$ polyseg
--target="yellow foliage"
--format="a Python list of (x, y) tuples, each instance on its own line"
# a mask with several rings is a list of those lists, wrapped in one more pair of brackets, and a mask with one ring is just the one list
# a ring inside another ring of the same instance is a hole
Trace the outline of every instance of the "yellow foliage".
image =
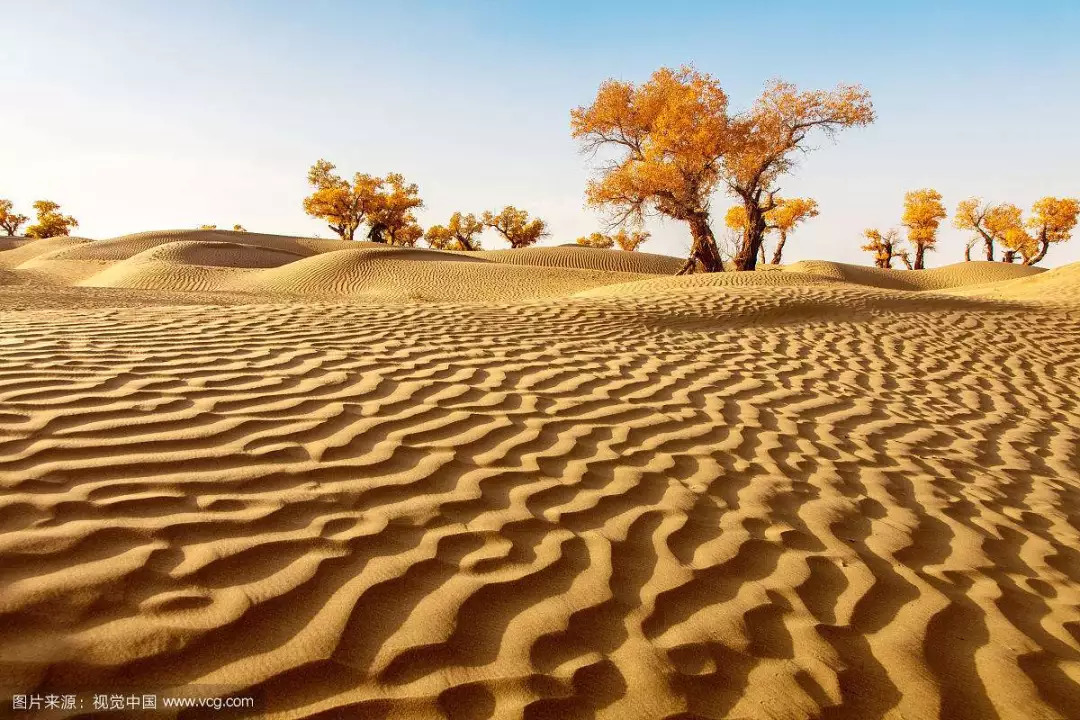
[(1005, 203), (994, 205), (985, 204), (978, 198), (970, 198), (958, 204), (954, 223), (959, 229), (976, 231), (984, 240), (987, 250), (987, 260), (993, 260), (993, 245), (996, 241), (1006, 248), (1004, 260), (1011, 263), (1018, 254), (1022, 256), (1026, 264), (1035, 264), (1044, 258), (1050, 244), (1068, 240), (1080, 214), (1080, 201), (1072, 198), (1043, 197), (1033, 205), (1031, 218), (1024, 223), (1021, 211), (1016, 205)]
[(924, 265), (924, 253), (935, 248), (937, 233), (940, 223), (946, 216), (941, 194), (933, 189), (927, 188), (908, 192), (905, 196), (904, 207), (901, 221), (908, 231), (908, 239), (916, 249), (914, 269), (922, 269)]
[(424, 237), (432, 248), (447, 250), (459, 250), (472, 251), (481, 249), (480, 241), (473, 239), (483, 231), (484, 226), (478, 218), (472, 213), (465, 215), (456, 211), (451, 217), (447, 225), (436, 225), (429, 228)]
[[(1009, 227), (1004, 243), (1007, 248), (1022, 255), (1025, 264), (1034, 265), (1044, 258), (1051, 244), (1064, 242), (1070, 238), (1073, 229), (1077, 223), (1077, 217), (1080, 212), (1080, 201), (1072, 198), (1043, 197), (1033, 205), (1031, 218), (1024, 224), (1033, 234), (1028, 233), (1020, 226), (1018, 212), (1016, 218), (1016, 224)], [(1012, 253), (1008, 257), (1011, 262)]]
[(1080, 201), (1074, 198), (1064, 198), (1044, 197), (1035, 203), (1032, 210), (1033, 217), (1029, 221), (1028, 225), (1042, 241), (1049, 243), (1062, 242), (1068, 240), (1080, 214)]
[(203, 230), (217, 230), (217, 224), (203, 224), (196, 229)]
[(242, 225), (238, 224), (234, 224), (233, 228), (231, 229), (235, 232), (247, 232), (245, 228)]
[(412, 210), (423, 206), (423, 202), (418, 195), (418, 186), (414, 184), (406, 184), (402, 175), (398, 173), (389, 173), (386, 178), (380, 180), (372, 198), (367, 220), (370, 226), (369, 239), (376, 242), (385, 242), (393, 245), (413, 246), (424, 234)]
[(745, 207), (741, 205), (737, 205), (729, 208), (725, 215), (725, 225), (732, 229), (742, 231), (748, 227), (748, 217)]
[(605, 249), (613, 247), (615, 243), (612, 237), (599, 232), (594, 232), (589, 235), (577, 238), (576, 243), (583, 246)]
[(763, 200), (777, 176), (793, 167), (793, 153), (814, 128), (832, 134), (844, 127), (867, 124), (874, 118), (867, 92), (855, 86), (842, 86), (833, 91), (798, 92), (791, 84), (773, 83), (747, 113), (729, 116), (727, 96), (713, 77), (687, 66), (676, 70), (660, 68), (642, 85), (608, 79), (602, 84), (592, 105), (571, 111), (572, 136), (582, 142), (584, 152), (612, 149), (619, 153), (585, 189), (588, 204), (612, 209), (615, 222), (640, 221), (647, 214), (657, 214), (688, 222), (694, 244), (685, 271), (700, 261), (708, 271), (724, 269), (709, 222), (709, 198), (721, 184), (742, 199), (750, 217), (737, 261), (740, 269), (751, 269), (756, 259), (743, 257), (751, 247), (756, 254), (764, 228), (755, 220), (772, 208), (771, 198)]
[(59, 211), (60, 205), (54, 202), (45, 200), (39, 200), (32, 204), (37, 214), (37, 222), (26, 229), (26, 236), (33, 238), (45, 238), (70, 235), (70, 231), (78, 226), (78, 222), (71, 216), (62, 215)]
[(4, 230), (8, 236), (15, 236), (20, 226), (24, 224), (29, 218), (25, 215), (14, 213), (12, 201), (5, 199), (0, 199), (0, 229)]
[(484, 212), (481, 218), (481, 222), (485, 227), (489, 227), (497, 231), (510, 243), (512, 248), (528, 247), (536, 243), (540, 238), (548, 236), (546, 223), (540, 219), (529, 220), (529, 214), (523, 210), (519, 210), (512, 206), (506, 206), (498, 214), (488, 211)]
[(891, 263), (894, 258), (898, 257), (903, 261), (904, 265), (910, 269), (910, 259), (907, 251), (900, 249), (901, 240), (897, 229), (891, 229), (884, 232), (874, 228), (868, 228), (863, 233), (868, 242), (860, 248), (874, 253), (876, 266), (884, 269), (891, 268)]
[(765, 214), (770, 227), (786, 233), (790, 231), (798, 224), (819, 214), (818, 203), (810, 198), (796, 198), (784, 199), (776, 198), (776, 208)]
[(616, 246), (625, 251), (637, 251), (641, 245), (648, 240), (651, 235), (648, 231), (640, 230), (629, 232), (624, 228), (620, 228), (612, 237)]
[(650, 232), (641, 230), (629, 231), (625, 228), (619, 228), (615, 233), (610, 235), (599, 232), (594, 232), (587, 236), (579, 237), (576, 241), (578, 245), (606, 249), (617, 247), (624, 251), (636, 251), (650, 236)]
[(353, 240), (357, 229), (366, 221), (369, 225), (369, 238), (378, 242), (389, 242), (395, 244), (414, 244), (422, 233), (411, 210), (422, 205), (416, 184), (406, 184), (401, 174), (391, 173), (384, 178), (356, 172), (351, 183), (334, 173), (335, 165), (325, 160), (318, 160), (309, 171), (308, 180), (315, 191), (302, 202), (306, 214), (325, 220), (330, 228), (343, 239)]
[[(780, 264), (788, 235), (798, 224), (819, 214), (817, 202), (810, 198), (792, 198), (788, 199), (773, 197), (773, 207), (763, 213), (764, 232), (776, 231), (780, 237), (772, 259), (772, 264)], [(725, 216), (726, 226), (745, 235), (750, 226), (746, 205), (737, 205), (729, 208)]]

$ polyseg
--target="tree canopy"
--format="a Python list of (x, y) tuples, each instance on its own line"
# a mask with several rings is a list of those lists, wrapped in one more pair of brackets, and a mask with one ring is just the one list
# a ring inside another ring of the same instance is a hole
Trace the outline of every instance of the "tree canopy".
[(914, 269), (924, 269), (925, 251), (935, 249), (939, 224), (946, 216), (941, 194), (932, 188), (926, 188), (908, 192), (905, 196), (904, 207), (901, 222), (907, 229), (908, 240), (915, 249)]
[(576, 242), (578, 245), (603, 249), (608, 249), (614, 247), (615, 242), (613, 237), (600, 232), (594, 232), (589, 235), (577, 238)]
[(484, 224), (473, 214), (464, 214), (460, 212), (454, 212), (446, 225), (433, 225), (426, 231), (425, 238), (431, 247), (435, 249), (473, 251), (481, 249), (481, 243), (476, 237), (484, 231)]
[(325, 220), (330, 228), (344, 240), (354, 240), (357, 229), (366, 222), (369, 226), (368, 238), (373, 241), (402, 245), (414, 245), (423, 233), (412, 210), (423, 206), (416, 184), (408, 184), (400, 173), (390, 173), (383, 178), (356, 172), (351, 183), (333, 172), (336, 166), (328, 161), (319, 159), (308, 172), (308, 182), (314, 189), (313, 193), (304, 199), (303, 206), (306, 214)]
[(370, 241), (405, 246), (414, 246), (423, 235), (423, 230), (418, 223), (413, 210), (423, 206), (423, 202), (419, 197), (417, 184), (407, 184), (400, 173), (390, 173), (377, 184), (367, 217), (370, 228), (368, 235)]
[(19, 228), (29, 220), (28, 216), (13, 212), (13, 201), (6, 199), (0, 199), (0, 229), (4, 230), (8, 236), (13, 236), (17, 234)]
[(805, 148), (806, 138), (817, 129), (830, 137), (843, 128), (868, 124), (874, 117), (868, 93), (857, 86), (840, 86), (832, 91), (799, 91), (791, 84), (774, 81), (748, 111), (730, 116), (727, 98), (719, 83), (711, 76), (686, 66), (678, 70), (661, 68), (643, 85), (613, 80), (603, 82), (592, 105), (571, 111), (572, 134), (587, 153), (614, 152), (615, 158), (605, 161), (585, 191), (589, 204), (611, 210), (613, 224), (640, 220), (649, 213), (688, 222), (692, 240), (690, 257), (681, 272), (693, 271), (699, 262), (708, 272), (724, 269), (710, 222), (710, 199), (720, 186), (742, 200), (747, 220), (735, 261), (737, 269), (754, 269), (766, 227), (765, 214), (775, 208), (776, 178), (795, 167), (794, 151)]
[[(774, 197), (774, 208), (764, 213), (765, 225), (765, 235), (775, 231), (780, 237), (772, 255), (771, 264), (776, 265), (782, 263), (782, 255), (789, 235), (797, 225), (819, 214), (817, 202), (810, 198), (784, 198)], [(744, 235), (749, 223), (748, 215), (744, 205), (736, 205), (729, 208), (725, 216), (725, 224), (730, 228)], [(764, 262), (765, 250), (764, 240), (759, 245), (759, 255)]]
[(1010, 203), (988, 204), (977, 198), (970, 198), (958, 203), (953, 223), (958, 229), (976, 232), (973, 242), (983, 241), (988, 262), (994, 260), (995, 244), (1002, 246), (1002, 261), (1012, 263), (1020, 256), (1026, 264), (1033, 265), (1043, 260), (1051, 244), (1064, 242), (1070, 238), (1080, 210), (1080, 201), (1072, 198), (1044, 197), (1034, 204), (1030, 218), (1025, 222), (1020, 208)]
[(37, 214), (36, 223), (28, 227), (25, 236), (33, 238), (46, 238), (70, 235), (71, 230), (78, 226), (78, 222), (71, 216), (62, 215), (59, 211), (61, 206), (53, 201), (40, 200), (33, 203), (33, 207)]
[(910, 253), (905, 249), (901, 249), (902, 241), (898, 229), (890, 229), (883, 232), (875, 228), (867, 228), (863, 234), (868, 242), (860, 248), (874, 253), (875, 265), (880, 268), (885, 269), (891, 268), (893, 258), (900, 258), (906, 268), (911, 269)]
[(507, 206), (497, 213), (489, 211), (484, 212), (481, 218), (481, 223), (486, 227), (490, 227), (502, 235), (510, 244), (512, 248), (521, 248), (533, 245), (540, 239), (549, 235), (546, 223), (538, 218), (530, 220), (527, 212), (511, 206)]

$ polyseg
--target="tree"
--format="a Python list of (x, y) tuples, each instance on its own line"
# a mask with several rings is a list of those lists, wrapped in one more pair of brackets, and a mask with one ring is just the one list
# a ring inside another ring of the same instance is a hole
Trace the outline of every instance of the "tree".
[[(774, 251), (771, 263), (775, 265), (780, 264), (784, 247), (789, 234), (797, 224), (818, 215), (818, 207), (815, 200), (807, 198), (798, 198), (786, 199), (773, 197), (774, 207), (764, 214), (764, 234), (775, 231), (779, 234), (779, 241)], [(725, 214), (725, 224), (730, 228), (739, 232), (741, 237), (745, 237), (745, 233), (749, 225), (748, 213), (745, 205), (734, 205)], [(761, 262), (765, 262), (766, 251), (764, 237), (758, 244), (758, 255)]]
[(245, 232), (247, 232), (245, 228), (242, 225), (238, 224), (234, 224), (233, 228), (231, 229), (235, 232), (247, 233)]
[(927, 188), (908, 192), (905, 196), (902, 224), (907, 228), (908, 241), (915, 247), (914, 269), (924, 269), (924, 261), (925, 251), (935, 249), (937, 232), (941, 220), (947, 216), (941, 201), (942, 195), (933, 189)]
[(12, 201), (5, 199), (0, 199), (0, 229), (5, 230), (8, 236), (15, 236), (20, 226), (27, 222), (29, 218), (25, 215), (14, 213)]
[(368, 215), (369, 231), (368, 236), (371, 241), (395, 245), (414, 246), (423, 233), (412, 210), (423, 206), (423, 202), (419, 197), (417, 184), (406, 184), (403, 175), (396, 173), (390, 173), (384, 179), (380, 179), (374, 192)]
[(200, 226), (196, 229), (203, 230), (216, 230), (217, 228), (216, 224), (205, 224)]
[(437, 249), (450, 250), (476, 251), (481, 249), (480, 241), (473, 238), (483, 232), (484, 226), (478, 218), (472, 213), (465, 215), (456, 211), (450, 218), (447, 225), (435, 225), (429, 228), (425, 236), (430, 246)]
[(982, 228), (992, 243), (997, 243), (1003, 247), (1002, 262), (1013, 263), (1021, 248), (1031, 242), (1024, 228), (1022, 218), (1022, 212), (1019, 207), (1010, 203), (1003, 203), (987, 207), (981, 221)]
[(831, 91), (798, 91), (794, 85), (778, 81), (771, 83), (749, 111), (734, 117), (731, 124), (732, 144), (724, 159), (725, 178), (730, 192), (742, 200), (747, 216), (742, 242), (734, 260), (737, 270), (754, 270), (767, 224), (765, 215), (777, 207), (775, 181), (795, 167), (795, 152), (809, 150), (805, 143), (811, 133), (818, 131), (833, 139), (841, 129), (869, 125), (875, 118), (869, 92), (856, 85), (841, 85)]
[(981, 198), (973, 197), (960, 202), (955, 210), (953, 224), (957, 229), (977, 232), (976, 237), (968, 243), (965, 252), (965, 260), (970, 260), (970, 250), (980, 238), (984, 241), (986, 261), (994, 261), (994, 236), (990, 234), (985, 225), (988, 214), (992, 213), (995, 207), (982, 202)]
[(45, 238), (71, 235), (70, 231), (78, 226), (78, 222), (71, 216), (62, 215), (59, 211), (61, 206), (55, 202), (44, 200), (40, 200), (33, 203), (33, 207), (37, 214), (37, 222), (26, 229), (26, 236), (33, 238)]
[(908, 251), (900, 249), (901, 240), (898, 230), (890, 229), (884, 232), (874, 228), (868, 228), (863, 233), (868, 242), (860, 248), (872, 252), (875, 256), (875, 266), (884, 269), (890, 269), (893, 258), (900, 258), (907, 269), (911, 269), (910, 257)]
[(797, 225), (819, 214), (817, 202), (809, 198), (793, 198), (777, 200), (775, 208), (770, 212), (769, 223), (779, 234), (779, 240), (772, 256), (771, 264), (776, 265), (781, 263), (783, 250), (788, 236)]
[(693, 271), (699, 262), (707, 272), (725, 269), (710, 224), (710, 199), (720, 184), (743, 201), (748, 220), (735, 262), (738, 269), (754, 269), (765, 229), (764, 214), (773, 208), (775, 178), (794, 167), (793, 152), (801, 148), (809, 133), (818, 128), (831, 135), (843, 127), (870, 123), (874, 117), (867, 92), (857, 87), (840, 87), (831, 92), (797, 92), (792, 84), (772, 83), (749, 111), (729, 117), (727, 96), (713, 77), (687, 66), (677, 71), (662, 67), (642, 86), (614, 80), (602, 82), (592, 106), (575, 108), (571, 113), (572, 136), (582, 142), (582, 151), (595, 155), (602, 150), (616, 150), (618, 157), (601, 167), (598, 177), (589, 182), (585, 193), (589, 204), (613, 210), (613, 226), (654, 213), (688, 223), (692, 240), (690, 256), (680, 273)]
[(497, 214), (488, 211), (484, 212), (481, 218), (481, 222), (485, 227), (489, 227), (497, 231), (510, 243), (512, 248), (521, 248), (533, 245), (541, 238), (549, 235), (546, 228), (546, 223), (539, 218), (530, 220), (527, 211), (517, 209), (512, 206), (506, 206)]
[(642, 244), (648, 240), (651, 235), (648, 231), (640, 230), (632, 231), (628, 232), (625, 228), (621, 228), (612, 236), (616, 246), (625, 251), (637, 251)]
[(579, 237), (576, 241), (578, 245), (596, 248), (607, 249), (612, 248), (615, 242), (612, 236), (604, 234), (600, 232), (594, 232), (587, 236)]
[(308, 215), (325, 220), (330, 228), (344, 240), (353, 241), (357, 229), (365, 220), (376, 204), (376, 193), (384, 180), (366, 174), (356, 173), (351, 184), (333, 172), (336, 166), (320, 158), (308, 172), (308, 181), (315, 191), (303, 200), (304, 210)]
[(602, 150), (613, 149), (622, 155), (601, 168), (598, 177), (587, 183), (586, 196), (588, 204), (613, 210), (613, 226), (643, 219), (646, 214), (662, 215), (688, 223), (693, 243), (685, 270), (692, 269), (699, 260), (707, 271), (724, 270), (709, 220), (709, 200), (720, 182), (721, 160), (728, 146), (727, 97), (716, 80), (687, 66), (677, 71), (662, 67), (642, 86), (610, 79), (601, 84), (592, 106), (575, 108), (571, 113), (572, 136), (582, 142), (583, 151), (595, 155)]
[[(735, 243), (735, 253), (742, 244), (742, 239), (745, 234), (749, 222), (746, 210), (743, 205), (734, 205), (729, 208), (725, 214), (725, 226), (736, 234)], [(765, 246), (764, 237), (759, 245), (759, 251), (761, 262), (764, 263)], [(769, 229), (766, 224), (766, 231)]]
[(1068, 240), (1080, 214), (1080, 202), (1073, 198), (1064, 198), (1044, 197), (1035, 203), (1032, 210), (1032, 217), (1028, 222), (1028, 226), (1033, 232), (1030, 243), (1023, 244), (1030, 251), (1024, 254), (1025, 264), (1034, 265), (1044, 258), (1051, 243), (1060, 243)]

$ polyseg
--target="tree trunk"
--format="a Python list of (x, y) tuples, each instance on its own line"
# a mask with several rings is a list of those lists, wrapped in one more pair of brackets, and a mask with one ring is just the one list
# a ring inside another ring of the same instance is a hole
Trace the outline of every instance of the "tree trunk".
[(1009, 249), (1005, 251), (1002, 258), (1002, 262), (1011, 264), (1015, 262), (1017, 251)]
[(719, 253), (714, 235), (709, 224), (708, 214), (702, 213), (692, 217), (688, 220), (693, 240), (690, 256), (687, 261), (677, 274), (685, 274), (694, 272), (697, 262), (701, 263), (705, 272), (724, 272), (724, 265)]
[(924, 269), (924, 257), (926, 249), (926, 246), (918, 243), (915, 250), (915, 259), (913, 269), (919, 270)]
[(747, 224), (744, 231), (742, 244), (734, 260), (736, 270), (754, 270), (766, 229), (766, 223), (763, 211), (756, 201), (748, 200), (744, 202), (747, 218)]
[(765, 246), (763, 241), (759, 248), (759, 257), (758, 262), (762, 264), (762, 265), (766, 264), (766, 251)]
[(783, 249), (786, 242), (786, 230), (780, 230), (780, 238), (771, 261), (773, 265), (779, 265), (781, 262)]
[(1049, 243), (1045, 238), (1040, 238), (1040, 247), (1037, 254), (1026, 260), (1025, 264), (1030, 265), (1034, 265), (1042, 260), (1045, 256), (1047, 252)]
[(974, 243), (970, 242), (965, 246), (964, 261), (967, 262), (971, 261), (971, 253)]
[(984, 239), (986, 254), (986, 261), (994, 261), (994, 249), (993, 242), (992, 238), (986, 238)]

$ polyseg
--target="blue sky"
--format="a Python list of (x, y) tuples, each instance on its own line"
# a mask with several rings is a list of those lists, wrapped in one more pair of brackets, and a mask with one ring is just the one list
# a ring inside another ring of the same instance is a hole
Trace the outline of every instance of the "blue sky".
[[(964, 3), (772, 2), (760, 7), (746, 3), (420, 2), (23, 2), (0, 0), (5, 18), (0, 73), (8, 108), (0, 110), (0, 192), (26, 211), (35, 198), (52, 198), (81, 220), (80, 235), (98, 238), (151, 229), (241, 224), (253, 231), (331, 236), (330, 230), (301, 211), (306, 169), (323, 156), (345, 173), (400, 171), (422, 189), (424, 226), (444, 221), (453, 210), (478, 211), (513, 203), (550, 221), (555, 245), (600, 228), (602, 217), (582, 204), (588, 164), (569, 135), (569, 109), (589, 102), (605, 77), (644, 81), (656, 67), (690, 62), (720, 79), (735, 109), (749, 105), (768, 79), (779, 77), (811, 89), (858, 82), (870, 89), (879, 118), (873, 126), (843, 133), (835, 145), (821, 138), (793, 175), (779, 182), (783, 194), (816, 197), (822, 213), (791, 236), (785, 259), (821, 258), (868, 263), (869, 255), (858, 250), (863, 227), (897, 225), (904, 191), (932, 185), (942, 192), (949, 210), (971, 194), (1027, 207), (1041, 195), (1080, 196), (1080, 42), (1080, 2)], [(648, 250), (682, 255), (689, 246), (688, 232), (678, 224), (654, 222)], [(929, 265), (961, 260), (964, 236), (948, 227)], [(1046, 265), (1080, 260), (1080, 233), (1069, 245), (1051, 249)], [(730, 200), (718, 195), (713, 202), (716, 229)]]

